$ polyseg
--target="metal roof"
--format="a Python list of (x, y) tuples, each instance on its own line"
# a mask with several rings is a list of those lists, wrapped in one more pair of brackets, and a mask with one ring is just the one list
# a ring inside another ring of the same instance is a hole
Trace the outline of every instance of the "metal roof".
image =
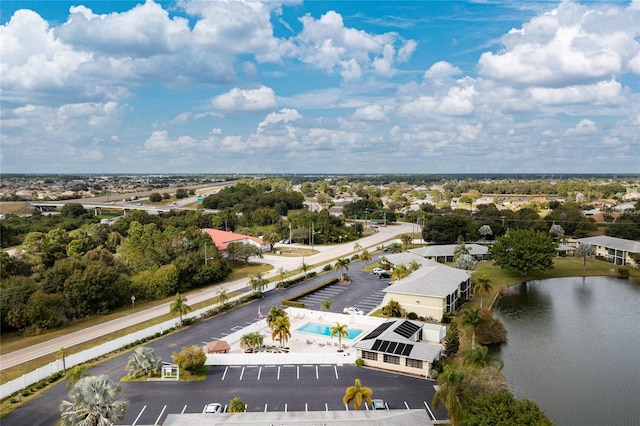
[(603, 236), (597, 236), (577, 239), (575, 240), (582, 243), (586, 243), (598, 246), (603, 246), (605, 247), (632, 253), (640, 253), (640, 242), (607, 236), (601, 235)]

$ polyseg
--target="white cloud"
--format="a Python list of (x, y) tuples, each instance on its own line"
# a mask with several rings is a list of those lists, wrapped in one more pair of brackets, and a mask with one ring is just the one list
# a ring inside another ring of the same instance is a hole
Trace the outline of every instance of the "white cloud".
[(483, 75), (513, 84), (536, 85), (553, 87), (570, 84), (585, 84), (603, 80), (622, 74), (636, 67), (630, 62), (640, 49), (640, 45), (636, 39), (640, 33), (638, 22), (640, 15), (633, 7), (624, 8), (612, 3), (581, 5), (569, 0), (565, 0), (553, 11), (537, 16), (526, 23), (520, 29), (511, 31), (501, 39), (505, 47), (503, 52), (496, 53), (488, 52), (483, 53), (479, 61), (480, 71)]
[(233, 88), (228, 92), (215, 97), (211, 101), (213, 108), (221, 113), (230, 112), (257, 111), (275, 108), (277, 103), (273, 89), (265, 86), (261, 86), (254, 89), (245, 89)]
[(451, 79), (454, 76), (462, 74), (462, 72), (460, 68), (454, 66), (448, 62), (444, 61), (440, 61), (433, 64), (424, 74), (424, 79), (433, 81), (435, 84), (439, 84), (448, 83)]
[(297, 110), (293, 109), (285, 108), (276, 113), (272, 113), (268, 114), (264, 120), (258, 124), (257, 132), (259, 133), (269, 126), (277, 124), (282, 122), (286, 124), (293, 121), (300, 119), (302, 117)]
[(583, 119), (573, 127), (566, 130), (565, 135), (586, 135), (595, 133), (598, 130), (596, 124), (592, 120), (588, 119)]
[(353, 113), (353, 118), (357, 120), (368, 121), (381, 121), (386, 119), (385, 111), (381, 105), (377, 104), (369, 105), (358, 109)]
[(590, 85), (578, 85), (559, 88), (550, 88), (538, 87), (529, 89), (532, 98), (535, 102), (546, 105), (588, 104), (599, 105), (616, 104), (621, 102), (622, 85), (617, 81), (609, 80)]
[(169, 139), (167, 130), (153, 132), (149, 138), (144, 142), (144, 147), (148, 152), (163, 151), (180, 151), (186, 149), (192, 149), (197, 145), (197, 141), (190, 136), (181, 136), (174, 140)]

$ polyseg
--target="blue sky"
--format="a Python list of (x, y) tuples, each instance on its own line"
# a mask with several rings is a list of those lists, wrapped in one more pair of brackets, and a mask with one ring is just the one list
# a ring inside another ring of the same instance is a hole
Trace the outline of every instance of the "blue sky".
[(485, 1), (194, 1), (4, 1), (0, 2), (1, 132), (0, 165), (2, 173), (547, 173), (640, 173), (640, 0), (587, 2)]

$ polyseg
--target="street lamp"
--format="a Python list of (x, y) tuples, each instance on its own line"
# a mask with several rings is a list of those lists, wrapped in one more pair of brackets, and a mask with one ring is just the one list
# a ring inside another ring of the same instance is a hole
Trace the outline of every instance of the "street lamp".
[(132, 306), (132, 310), (135, 310), (135, 301), (136, 299), (135, 295), (132, 295), (131, 298)]

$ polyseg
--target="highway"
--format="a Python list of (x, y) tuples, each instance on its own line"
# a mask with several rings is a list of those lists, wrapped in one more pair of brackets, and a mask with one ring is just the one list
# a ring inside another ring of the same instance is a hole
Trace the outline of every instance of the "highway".
[[(69, 348), (73, 346), (133, 325), (148, 321), (169, 312), (171, 301), (163, 304), (85, 329), (0, 356), (0, 371), (43, 356), (56, 352), (63, 347)], [(353, 254), (355, 241), (338, 245), (313, 247), (319, 252), (313, 255), (305, 256), (304, 262), (309, 265), (316, 265), (312, 270), (320, 270), (322, 265), (334, 259)], [(393, 239), (400, 234), (413, 232), (415, 224), (407, 223), (400, 223), (392, 226), (378, 228), (379, 232), (356, 241), (364, 248), (375, 248), (386, 241)], [(185, 294), (189, 305), (217, 297), (219, 289), (223, 287), (231, 291), (245, 289), (248, 285), (248, 279), (244, 278), (233, 282), (223, 283), (204, 289), (198, 290)], [(251, 259), (254, 261), (273, 265), (275, 271), (280, 268), (291, 270), (299, 268), (302, 262), (300, 257), (288, 257), (266, 254), (263, 259)]]

